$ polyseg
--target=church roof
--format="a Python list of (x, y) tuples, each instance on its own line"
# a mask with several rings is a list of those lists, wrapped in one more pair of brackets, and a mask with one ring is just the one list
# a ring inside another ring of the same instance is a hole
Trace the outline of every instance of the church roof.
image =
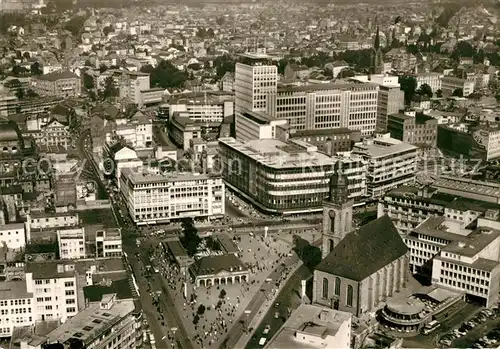
[(401, 238), (397, 230), (389, 217), (385, 215), (363, 226), (357, 231), (348, 234), (316, 268), (316, 270), (322, 271), (330, 274), (356, 281), (361, 281), (374, 273), (407, 253), (408, 249), (406, 245)]

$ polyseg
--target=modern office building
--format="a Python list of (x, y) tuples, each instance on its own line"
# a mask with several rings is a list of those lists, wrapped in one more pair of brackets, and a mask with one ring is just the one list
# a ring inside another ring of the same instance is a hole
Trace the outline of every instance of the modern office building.
[(378, 132), (387, 132), (387, 119), (389, 115), (399, 113), (404, 107), (404, 91), (402, 91), (399, 82), (399, 78), (400, 77), (386, 74), (375, 74), (368, 76), (357, 76), (350, 79), (364, 82), (371, 82), (376, 84), (379, 86), (378, 97), (378, 112), (376, 128)]
[(437, 146), (438, 120), (426, 115), (422, 113), (418, 113), (414, 116), (406, 114), (393, 114), (388, 116), (387, 132), (391, 133), (391, 137), (407, 143), (419, 146), (424, 146), (434, 148)]
[(401, 235), (405, 236), (410, 233), (420, 224), (429, 217), (436, 217), (444, 215), (445, 208), (448, 204), (457, 199), (457, 196), (439, 192), (438, 190), (429, 186), (418, 187), (414, 186), (404, 186), (395, 188), (384, 194), (378, 203), (377, 218), (387, 214), (391, 219)]
[(288, 137), (288, 126), (286, 120), (278, 120), (274, 119), (267, 114), (249, 111), (243, 111), (236, 114), (235, 119), (236, 139), (239, 141), (244, 142), (261, 139), (277, 139), (286, 140)]
[[(253, 140), (243, 143), (233, 138), (219, 138), (219, 149), (220, 165), (225, 183), (238, 192), (262, 210), (270, 213), (289, 214), (318, 211), (322, 211), (322, 203), (328, 194), (328, 180), (333, 170), (333, 165), (340, 159), (331, 157), (318, 151), (317, 147), (299, 140), (282, 141), (277, 139), (269, 139)], [(365, 174), (366, 168), (363, 162), (349, 159), (342, 159), (343, 169), (349, 178), (349, 197), (360, 200), (366, 196), (366, 179)]]
[(57, 72), (39, 76), (32, 80), (32, 88), (39, 96), (54, 96), (66, 98), (77, 97), (81, 94), (81, 79), (73, 73), (68, 71)]
[(222, 123), (224, 118), (229, 116), (234, 115), (234, 96), (230, 96), (226, 94), (217, 94), (204, 92), (206, 93), (200, 93), (184, 94), (172, 97), (168, 103), (170, 116), (171, 118), (175, 112), (187, 112), (187, 116), (194, 122), (207, 123)]
[(391, 189), (406, 184), (414, 184), (416, 173), (417, 147), (389, 137), (385, 135), (355, 144), (352, 155), (358, 156), (367, 163), (367, 195), (373, 198), (378, 198)]
[(346, 82), (297, 86), (283, 86), (278, 88), (275, 109), (268, 109), (268, 113), (278, 119), (287, 119), (290, 128), (299, 130), (345, 128), (353, 130), (359, 130), (364, 136), (373, 134), (376, 128), (378, 108), (378, 97), (379, 85), (367, 82), (350, 81)]
[(4, 90), (0, 88), (0, 116), (2, 117), (6, 117), (10, 115), (15, 114), (18, 106), (18, 98), (14, 95), (8, 92), (8, 90)]
[(441, 249), (438, 255), (433, 258), (432, 269), (432, 282), (442, 287), (465, 293), (468, 298), (474, 300), (480, 300), (485, 307), (497, 306), (499, 295), (500, 263), (499, 264), (500, 231), (489, 227), (478, 227), (468, 235), (455, 239)]
[(137, 225), (154, 224), (187, 217), (223, 217), (225, 210), (224, 184), (221, 177), (204, 174), (182, 173), (171, 173), (164, 175), (160, 175), (134, 171), (126, 168), (121, 171), (120, 190), (126, 204), (131, 218)]
[(237, 63), (235, 69), (235, 80), (234, 84), (235, 98), (235, 113), (246, 111), (264, 112), (276, 109), (276, 101), (277, 81), (278, 75), (277, 70), (277, 66), (269, 64), (267, 55), (252, 55), (246, 54), (245, 58), (248, 64), (241, 63)]

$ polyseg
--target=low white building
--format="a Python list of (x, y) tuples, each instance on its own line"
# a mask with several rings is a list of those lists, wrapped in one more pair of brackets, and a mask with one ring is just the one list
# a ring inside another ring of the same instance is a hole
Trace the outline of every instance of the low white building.
[(57, 230), (57, 235), (59, 250), (59, 254), (61, 259), (80, 259), (86, 257), (85, 238), (85, 227), (76, 227), (74, 228), (68, 228)]
[(14, 327), (30, 326), (34, 324), (36, 320), (35, 311), (35, 307), (33, 303), (33, 293), (27, 291), (26, 282), (22, 281), (6, 281), (1, 283), (0, 296), (0, 338), (12, 337)]
[(96, 249), (96, 257), (100, 258), (115, 257), (122, 257), (122, 239), (121, 232), (119, 228), (116, 229), (111, 229), (101, 230), (96, 232), (96, 237), (95, 241)]
[(418, 90), (422, 85), (426, 84), (430, 86), (432, 90), (433, 93), (435, 93), (442, 88), (442, 75), (438, 73), (431, 72), (429, 73), (419, 73), (415, 75), (414, 76), (417, 83), (416, 89)]
[(265, 347), (267, 349), (307, 348), (313, 349), (333, 348), (346, 349), (351, 348), (352, 322), (352, 314), (320, 306), (303, 303), (291, 314), (282, 327), (269, 341)]
[(288, 129), (288, 123), (286, 119), (276, 120), (266, 114), (248, 111), (238, 112), (237, 111), (235, 120), (236, 134), (236, 139), (241, 142), (247, 142), (252, 140), (265, 139), (286, 139), (286, 133)]
[(115, 130), (111, 133), (106, 133), (106, 143), (111, 144), (122, 139), (134, 149), (152, 148), (153, 144), (152, 125), (152, 120), (142, 112), (138, 111), (131, 119), (117, 119), (116, 121), (117, 125)]
[(25, 227), (24, 223), (8, 223), (0, 226), (0, 244), (4, 245), (10, 249), (20, 249), (24, 248), (26, 244), (26, 240)]

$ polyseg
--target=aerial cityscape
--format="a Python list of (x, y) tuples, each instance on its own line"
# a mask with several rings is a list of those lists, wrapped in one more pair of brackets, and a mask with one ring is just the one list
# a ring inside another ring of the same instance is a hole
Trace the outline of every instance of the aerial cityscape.
[(500, 4), (496, 1), (355, 2), (320, 0), (307, 2), (274, 0), (107, 0), (0, 0), (0, 313), (0, 349), (231, 349), (500, 348)]

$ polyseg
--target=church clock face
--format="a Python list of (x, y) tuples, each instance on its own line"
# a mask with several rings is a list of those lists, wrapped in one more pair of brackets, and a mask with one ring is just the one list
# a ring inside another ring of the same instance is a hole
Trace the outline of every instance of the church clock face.
[(329, 213), (329, 217), (332, 219), (334, 219), (336, 214), (334, 210), (330, 210)]

